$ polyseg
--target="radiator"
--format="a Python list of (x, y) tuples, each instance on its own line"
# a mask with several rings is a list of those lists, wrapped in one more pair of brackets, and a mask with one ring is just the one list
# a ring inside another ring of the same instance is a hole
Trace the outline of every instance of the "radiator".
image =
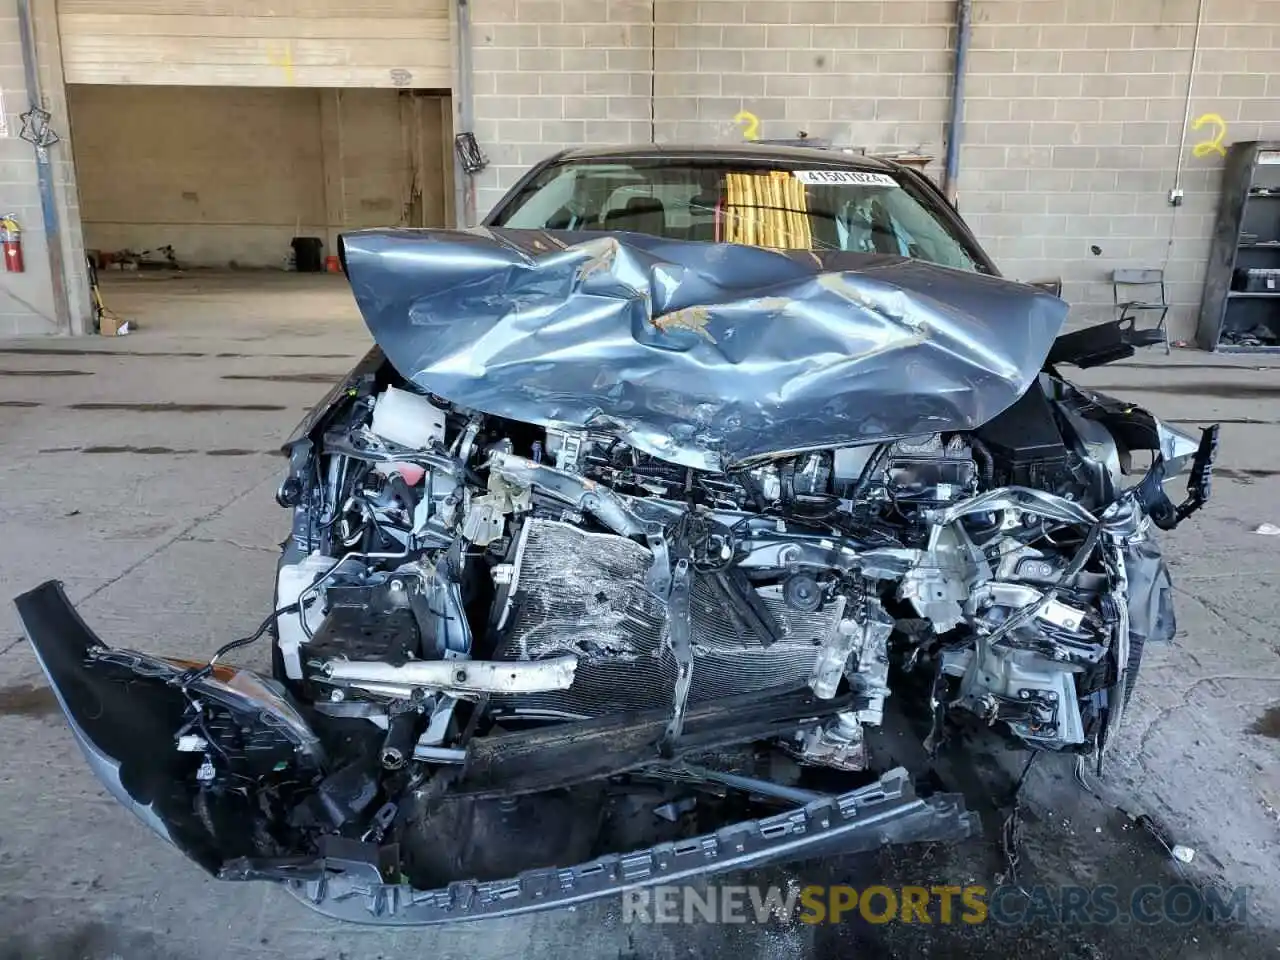
[[(666, 604), (648, 592), (644, 580), (653, 558), (646, 547), (620, 536), (588, 532), (559, 521), (532, 519), (524, 523), (518, 543), (511, 585), (512, 605), (494, 656), (499, 659), (533, 659), (573, 652), (580, 660), (572, 689), (507, 700), (506, 705), (595, 717), (624, 710), (671, 707), (677, 664), (667, 642)], [(694, 663), (689, 703), (705, 702), (732, 694), (801, 685), (809, 681), (821, 643), (834, 632), (843, 612), (843, 598), (809, 614), (789, 608), (776, 588), (762, 588), (756, 592), (780, 629), (781, 638), (769, 646), (739, 617), (712, 577), (694, 572), (691, 593), (691, 620)]]

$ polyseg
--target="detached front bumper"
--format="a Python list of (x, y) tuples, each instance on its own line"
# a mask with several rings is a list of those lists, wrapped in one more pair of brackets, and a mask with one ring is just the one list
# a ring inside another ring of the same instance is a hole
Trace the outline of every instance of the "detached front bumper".
[[(611, 854), (583, 864), (526, 871), (511, 880), (478, 882), (463, 880), (430, 892), (387, 880), (395, 875), (384, 862), (387, 848), (342, 838), (321, 838), (319, 849), (263, 851), (248, 824), (254, 805), (218, 806), (228, 802), (208, 796), (197, 774), (198, 756), (176, 750), (175, 737), (184, 720), (188, 697), (174, 681), (188, 666), (128, 651), (110, 651), (77, 615), (58, 582), (49, 582), (17, 598), (18, 611), (28, 637), (91, 768), (117, 800), (211, 874), (230, 880), (262, 879), (282, 883), (302, 902), (328, 916), (353, 922), (390, 925), (424, 925), (512, 915), (584, 902), (647, 886), (672, 883), (748, 867), (870, 850), (886, 844), (960, 840), (978, 833), (978, 822), (956, 795), (915, 796), (906, 770), (895, 770), (868, 786), (761, 819), (736, 823), (698, 837), (623, 854)], [(266, 725), (279, 737), (282, 716), (300, 769), (323, 763), (322, 751), (297, 724), (300, 718), (283, 699), (264, 710), (261, 698), (241, 721)], [(236, 691), (225, 685), (203, 691), (205, 696), (223, 697), (232, 710)]]

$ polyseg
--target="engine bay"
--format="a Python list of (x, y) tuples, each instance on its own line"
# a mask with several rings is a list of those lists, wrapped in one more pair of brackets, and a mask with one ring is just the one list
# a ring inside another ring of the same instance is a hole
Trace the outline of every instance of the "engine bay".
[[(978, 826), (956, 794), (917, 793), (905, 768), (887, 769), (874, 753), (888, 708), (914, 711), (926, 756), (963, 746), (963, 724), (991, 727), (1022, 748), (1070, 753), (1101, 766), (1139, 671), (1144, 645), (1174, 636), (1171, 584), (1151, 528), (1175, 526), (1206, 501), (1216, 438), (1211, 427), (1198, 444), (1135, 407), (1074, 387), (1046, 369), (1023, 399), (978, 429), (763, 456), (717, 472), (672, 464), (634, 450), (606, 431), (543, 428), (466, 409), (407, 385), (375, 350), (303, 423), (285, 447), (290, 468), (276, 498), (294, 517), (277, 571), (275, 610), (254, 634), (227, 644), (204, 666), (108, 648), (85, 628), (55, 583), (19, 597), (19, 611), (92, 764), (121, 801), (219, 878), (278, 880), (314, 908), (349, 919), (428, 923), (567, 903), (669, 876), (679, 861), (698, 874), (812, 853), (969, 836)], [(219, 662), (274, 627), (272, 680)], [(1187, 498), (1175, 507), (1165, 483), (1188, 465)]]
[(1096, 404), (1047, 373), (1016, 405), (980, 429), (767, 457), (720, 474), (668, 463), (629, 447), (607, 432), (546, 429), (470, 411), (406, 386), (384, 364), (348, 388), (295, 465), (278, 498), (295, 513), (293, 536), (279, 571), (277, 606), (297, 608), (278, 617), (278, 674), (322, 716), (362, 719), (379, 730), (383, 771), (462, 763), (471, 737), (556, 723), (598, 721), (638, 711), (664, 717), (662, 744), (670, 756), (691, 710), (729, 698), (803, 692), (822, 714), (770, 735), (769, 744), (802, 766), (857, 771), (867, 768), (865, 729), (881, 722), (893, 670), (925, 677), (936, 717), (929, 743), (940, 745), (948, 710), (965, 710), (1035, 748), (1096, 753), (1122, 707), (1115, 697), (1129, 666), (1123, 575), (1125, 544), (1144, 523), (1131, 512), (1107, 524), (1094, 513), (1115, 501), (1129, 453), (1097, 418)]

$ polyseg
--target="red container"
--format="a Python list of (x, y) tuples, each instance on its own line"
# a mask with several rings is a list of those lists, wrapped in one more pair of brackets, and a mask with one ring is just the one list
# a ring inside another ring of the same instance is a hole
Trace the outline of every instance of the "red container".
[(339, 256), (327, 256), (325, 262), (327, 272), (332, 273), (341, 273), (341, 268)]
[(6, 240), (1, 243), (5, 272), (22, 273), (25, 269), (21, 240)]
[(21, 229), (17, 219), (10, 215), (0, 217), (0, 257), (3, 261), (3, 267), (6, 272), (22, 273), (25, 269), (21, 238)]

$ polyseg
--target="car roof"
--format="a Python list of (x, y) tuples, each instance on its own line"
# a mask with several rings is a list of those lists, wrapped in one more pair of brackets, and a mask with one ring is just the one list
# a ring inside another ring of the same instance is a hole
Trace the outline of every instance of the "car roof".
[(864, 170), (884, 171), (894, 169), (894, 165), (879, 159), (838, 150), (777, 144), (744, 142), (728, 144), (652, 144), (584, 147), (567, 149), (554, 158), (561, 161), (596, 161), (650, 159), (704, 159), (738, 161), (770, 161), (794, 165), (803, 164)]

